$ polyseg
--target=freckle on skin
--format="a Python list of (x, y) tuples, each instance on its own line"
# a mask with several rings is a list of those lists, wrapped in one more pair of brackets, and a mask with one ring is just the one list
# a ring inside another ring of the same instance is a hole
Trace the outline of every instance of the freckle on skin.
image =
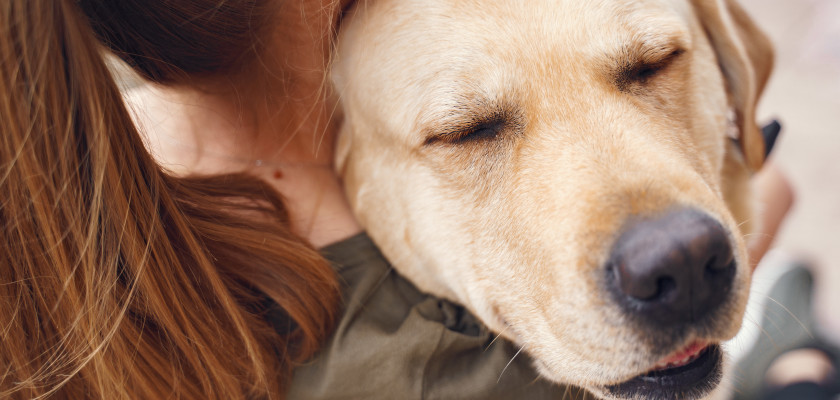
[(283, 178), (283, 174), (281, 170), (277, 169), (275, 169), (273, 173), (273, 178), (275, 179), (279, 179)]

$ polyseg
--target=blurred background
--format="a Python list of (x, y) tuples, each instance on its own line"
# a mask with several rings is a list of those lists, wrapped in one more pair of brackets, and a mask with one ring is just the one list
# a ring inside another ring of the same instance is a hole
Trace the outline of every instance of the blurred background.
[(782, 122), (784, 128), (771, 157), (786, 172), (796, 191), (796, 202), (775, 243), (777, 258), (804, 258), (812, 262), (816, 279), (816, 309), (818, 321), (825, 333), (840, 343), (840, 0), (739, 0), (770, 37), (776, 48), (776, 68), (759, 107), (759, 121), (775, 117)]

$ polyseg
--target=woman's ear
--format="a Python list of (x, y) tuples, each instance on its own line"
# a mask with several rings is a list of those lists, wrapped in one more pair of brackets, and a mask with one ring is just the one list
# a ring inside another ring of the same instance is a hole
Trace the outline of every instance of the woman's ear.
[(761, 168), (765, 157), (765, 143), (756, 121), (756, 108), (757, 102), (769, 78), (774, 63), (772, 45), (767, 37), (755, 24), (735, 0), (691, 0), (694, 8), (714, 49), (727, 86), (731, 103), (735, 110), (737, 126), (740, 132), (738, 139), (741, 150), (750, 169), (756, 171)]

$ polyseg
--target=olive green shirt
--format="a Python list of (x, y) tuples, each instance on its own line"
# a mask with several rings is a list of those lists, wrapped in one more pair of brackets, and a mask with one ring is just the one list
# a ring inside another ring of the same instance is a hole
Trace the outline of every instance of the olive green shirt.
[(422, 293), (393, 269), (366, 235), (359, 235), (324, 248), (322, 252), (333, 264), (343, 284), (344, 311), (336, 331), (319, 355), (295, 371), (288, 398), (292, 400), (317, 399), (553, 399), (576, 399), (589, 398), (580, 390), (550, 383), (537, 375), (528, 356), (511, 343), (501, 339), (494, 341), (495, 336), (462, 306)]

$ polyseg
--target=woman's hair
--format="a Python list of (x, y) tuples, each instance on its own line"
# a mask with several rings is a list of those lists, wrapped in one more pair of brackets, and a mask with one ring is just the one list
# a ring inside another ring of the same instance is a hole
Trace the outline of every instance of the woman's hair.
[(118, 56), (143, 77), (154, 82), (167, 84), (180, 82), (202, 76), (229, 73), (248, 64), (261, 49), (262, 39), (271, 25), (270, 21), (279, 14), (277, 9), (282, 1), (274, 0), (122, 0), (118, 1), (100, 0), (79, 0), (82, 11), (87, 15), (96, 35)]
[[(129, 7), (129, 1), (51, 0), (2, 0), (0, 8), (0, 276), (0, 398), (205, 399), (282, 398), (292, 365), (311, 356), (328, 334), (336, 312), (338, 291), (335, 277), (325, 259), (291, 231), (281, 197), (266, 184), (248, 175), (178, 178), (165, 174), (147, 152), (104, 62), (90, 19), (117, 24), (157, 23), (160, 42), (141, 42), (139, 37), (117, 37), (117, 30), (94, 24), (99, 37), (138, 60), (133, 64), (147, 76), (162, 82), (175, 80), (177, 73), (208, 73), (222, 70), (247, 53), (254, 30), (253, 1), (185, 0), (161, 2), (135, 1), (163, 14), (132, 20), (139, 11)], [(207, 59), (191, 58), (190, 45), (205, 46), (222, 36), (235, 41), (205, 49)], [(107, 14), (107, 3), (125, 14)], [(178, 61), (180, 55), (192, 61), (194, 69)], [(187, 2), (200, 8), (175, 9)]]

